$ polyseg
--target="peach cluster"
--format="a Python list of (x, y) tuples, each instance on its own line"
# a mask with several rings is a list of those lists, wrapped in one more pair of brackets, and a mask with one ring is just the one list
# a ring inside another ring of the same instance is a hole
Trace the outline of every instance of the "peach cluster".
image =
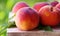
[(42, 25), (46, 26), (50, 26), (53, 27), (59, 24), (60, 22), (60, 3), (57, 1), (55, 1), (50, 3), (46, 2), (41, 2), (34, 5), (33, 8), (31, 8), (24, 2), (19, 2), (15, 4), (12, 10), (12, 12), (16, 14), (15, 19), (16, 27), (17, 25), (18, 29), (23, 30), (31, 30), (36, 28), (37, 27), (39, 26), (37, 25), (41, 25), (38, 23), (42, 23)]

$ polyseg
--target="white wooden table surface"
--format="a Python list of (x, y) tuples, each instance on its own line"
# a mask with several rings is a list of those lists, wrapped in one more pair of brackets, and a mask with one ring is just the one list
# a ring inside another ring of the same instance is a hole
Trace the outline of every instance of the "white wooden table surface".
[(19, 30), (16, 28), (8, 28), (7, 31), (7, 36), (60, 36), (60, 30), (58, 29), (53, 29), (54, 31), (53, 32), (49, 31), (38, 30), (28, 31), (23, 31)]

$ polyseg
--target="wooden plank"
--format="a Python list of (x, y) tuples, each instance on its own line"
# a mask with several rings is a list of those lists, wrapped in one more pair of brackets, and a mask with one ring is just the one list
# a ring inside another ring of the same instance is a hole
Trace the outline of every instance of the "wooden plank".
[(7, 31), (7, 36), (60, 36), (60, 30), (58, 29), (53, 29), (54, 31), (53, 32), (49, 31), (39, 30), (27, 31), (23, 31), (19, 30), (16, 28), (8, 28)]

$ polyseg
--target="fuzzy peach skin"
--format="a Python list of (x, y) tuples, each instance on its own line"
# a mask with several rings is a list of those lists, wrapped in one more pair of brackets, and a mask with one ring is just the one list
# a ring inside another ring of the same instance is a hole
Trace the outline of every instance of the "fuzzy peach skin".
[(42, 22), (42, 24), (48, 26), (52, 26), (52, 27), (57, 25), (59, 22), (58, 16), (57, 12), (53, 11), (53, 7), (49, 5), (43, 7), (39, 10), (38, 14), (40, 15)]
[(54, 7), (54, 11), (58, 12), (59, 18), (59, 22), (60, 20), (60, 3), (58, 4)]
[(39, 22), (39, 16), (34, 9), (32, 9), (28, 7), (24, 7), (24, 8), (19, 9), (16, 14), (15, 21), (17, 27), (22, 30), (31, 30), (37, 27)]
[(17, 2), (14, 6), (13, 5), (12, 12), (15, 13), (21, 8), (26, 7), (30, 7), (24, 2)]
[(58, 1), (55, 1), (51, 2), (51, 4), (54, 8), (59, 2)]
[(39, 11), (39, 9), (43, 7), (44, 6), (49, 5), (50, 4), (46, 2), (39, 2), (41, 3), (37, 3), (32, 7), (35, 9), (38, 11)]

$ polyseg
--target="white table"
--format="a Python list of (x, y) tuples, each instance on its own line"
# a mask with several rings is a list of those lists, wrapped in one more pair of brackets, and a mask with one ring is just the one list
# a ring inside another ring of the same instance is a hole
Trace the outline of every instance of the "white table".
[(60, 30), (58, 29), (53, 29), (54, 31), (53, 32), (49, 31), (38, 30), (28, 31), (23, 31), (19, 30), (16, 28), (8, 28), (7, 31), (7, 36), (60, 36)]

